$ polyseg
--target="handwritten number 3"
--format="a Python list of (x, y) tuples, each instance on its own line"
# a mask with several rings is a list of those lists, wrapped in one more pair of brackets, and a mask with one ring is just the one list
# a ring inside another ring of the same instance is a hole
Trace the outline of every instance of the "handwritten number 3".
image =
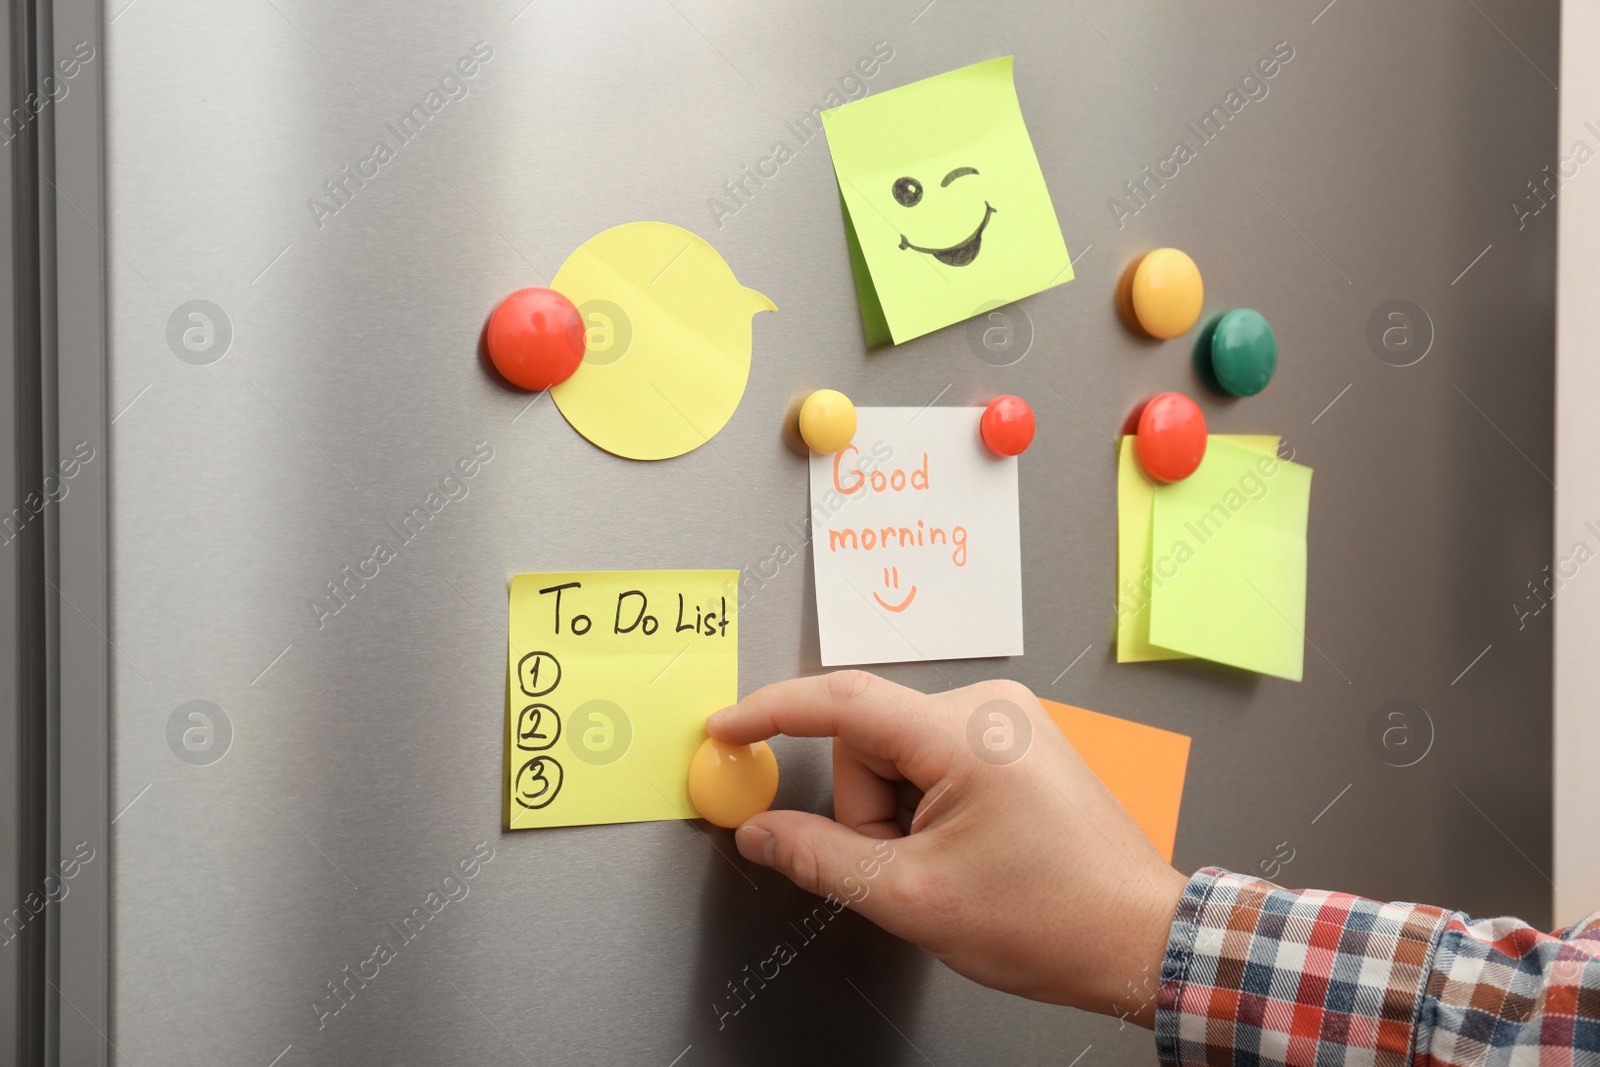
[(553, 757), (540, 756), (529, 760), (519, 768), (516, 783), (516, 800), (523, 809), (534, 810), (543, 808), (551, 803), (559, 792), (563, 781), (563, 771), (561, 766)]

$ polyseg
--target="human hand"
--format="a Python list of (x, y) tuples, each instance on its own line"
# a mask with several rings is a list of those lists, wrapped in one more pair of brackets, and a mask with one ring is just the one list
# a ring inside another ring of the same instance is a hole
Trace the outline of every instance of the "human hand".
[[(1170, 866), (1072, 747), (1026, 686), (997, 680), (928, 696), (857, 670), (770, 684), (706, 720), (709, 734), (727, 743), (747, 744), (779, 734), (834, 738), (834, 818), (778, 809), (753, 816), (735, 834), (744, 858), (777, 869), (809, 892), (843, 900), (889, 932), (915, 943), (969, 979), (1022, 996), (1124, 1017), (1153, 1026), (1154, 998), (1128, 993), (1137, 986), (1156, 989), (1173, 914), (1187, 878)], [(985, 748), (984, 732), (1010, 727), (1011, 750)]]

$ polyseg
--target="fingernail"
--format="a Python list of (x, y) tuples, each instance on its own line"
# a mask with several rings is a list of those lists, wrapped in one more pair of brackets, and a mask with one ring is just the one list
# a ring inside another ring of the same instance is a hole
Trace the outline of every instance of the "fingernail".
[(776, 857), (776, 841), (774, 835), (759, 826), (745, 825), (738, 829), (735, 836), (736, 846), (743, 857), (749, 861), (770, 867), (774, 864)]
[(709, 727), (724, 717), (730, 709), (725, 708), (709, 715), (706, 720), (706, 726)]

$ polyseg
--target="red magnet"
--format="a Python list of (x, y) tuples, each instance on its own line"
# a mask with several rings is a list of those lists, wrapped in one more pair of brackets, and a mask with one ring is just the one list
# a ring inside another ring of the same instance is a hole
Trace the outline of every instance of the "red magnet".
[(1017, 396), (1003, 395), (989, 402), (980, 420), (981, 434), (988, 447), (998, 455), (1008, 457), (1019, 455), (1031, 445), (1035, 431), (1035, 417), (1028, 403)]
[(1184, 394), (1168, 392), (1157, 396), (1147, 403), (1139, 420), (1137, 442), (1138, 455), (1142, 465), (1151, 476), (1163, 482), (1175, 482), (1188, 477), (1196, 470), (1204, 458), (1207, 442), (1207, 428), (1204, 415), (1196, 403)]
[(490, 356), (500, 373), (515, 386), (534, 391), (543, 390), (566, 381), (577, 369), (585, 354), (586, 332), (578, 311), (567, 297), (551, 289), (533, 287), (517, 290), (504, 299), (491, 316), (487, 332), (487, 344)]

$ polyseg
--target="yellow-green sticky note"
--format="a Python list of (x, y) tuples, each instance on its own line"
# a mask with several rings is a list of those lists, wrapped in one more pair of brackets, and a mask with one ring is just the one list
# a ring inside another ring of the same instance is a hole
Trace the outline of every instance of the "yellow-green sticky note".
[[(1137, 437), (1129, 434), (1120, 440), (1118, 475), (1118, 515), (1117, 620), (1116, 643), (1118, 663), (1193, 658), (1185, 654), (1150, 644), (1150, 601), (1158, 577), (1152, 569), (1153, 509), (1157, 486), (1141, 469), (1136, 454)], [(1213, 435), (1208, 441), (1229, 441), (1265, 455), (1276, 456), (1280, 438), (1272, 435)]]
[(871, 339), (881, 316), (897, 344), (1073, 279), (1071, 260), (1016, 96), (1012, 57), (1003, 57), (932, 77), (822, 112), (822, 120), (842, 197), (864, 326)]
[(513, 577), (510, 594), (503, 810), (506, 829), (649, 821), (697, 817), (686, 786), (690, 760), (703, 739), (706, 716), (737, 701), (737, 571), (638, 571), (520, 574)]
[(1218, 437), (1209, 438), (1204, 461), (1191, 477), (1156, 490), (1152, 510), (1152, 569), (1157, 578), (1150, 604), (1150, 640), (1156, 647), (1298, 682), (1303, 674), (1306, 598), (1306, 541), (1311, 469)]

